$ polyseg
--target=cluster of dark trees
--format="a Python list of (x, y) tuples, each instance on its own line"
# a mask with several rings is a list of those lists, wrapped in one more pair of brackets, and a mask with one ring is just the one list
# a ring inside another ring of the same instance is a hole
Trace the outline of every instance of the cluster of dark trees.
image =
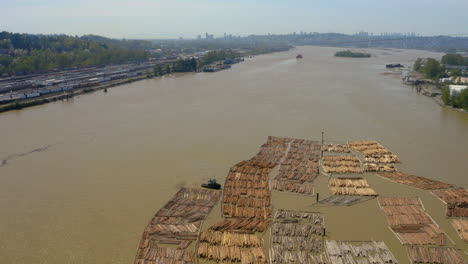
[(335, 53), (335, 56), (338, 57), (345, 57), (362, 58), (367, 58), (371, 57), (371, 54), (360, 52), (354, 52), (350, 50), (345, 50), (347, 51), (340, 51)]
[(458, 54), (447, 54), (442, 57), (441, 62), (443, 64), (453, 65), (458, 66), (468, 66), (468, 57), (463, 57), (462, 55)]
[(418, 58), (415, 62), (413, 66), (413, 69), (418, 72), (420, 72), (424, 74), (425, 78), (436, 80), (438, 80), (438, 79), (446, 76), (446, 70), (444, 66), (438, 61), (437, 60), (432, 58), (428, 58), (424, 60), (420, 58)]
[(229, 49), (230, 50), (223, 50), (211, 51), (209, 52), (198, 61), (198, 65), (201, 69), (202, 66), (208, 65), (217, 61), (219, 61), (227, 59), (234, 59), (243, 56), (239, 53), (234, 51)]
[(205, 66), (218, 61), (223, 61), (227, 59), (234, 59), (239, 57), (242, 55), (239, 53), (234, 51), (230, 50), (223, 50), (211, 51), (207, 53), (207, 54), (197, 61), (197, 60), (193, 58), (187, 59), (178, 59), (171, 65), (168, 64), (164, 66), (158, 65), (154, 66), (153, 70), (154, 76), (159, 76), (163, 75), (167, 73), (178, 72), (195, 72), (201, 69)]
[(442, 89), (442, 95), (441, 97), (444, 103), (455, 108), (462, 108), (466, 110), (468, 110), (468, 89), (464, 89), (459, 93), (454, 93), (450, 94), (450, 91), (448, 87), (446, 87)]
[(101, 37), (89, 35), (80, 37), (76, 36), (58, 35), (39, 35), (12, 33), (4, 31), (0, 33), (0, 49), (2, 49), (2, 54), (0, 54), (0, 74), (20, 74), (42, 72), (59, 68), (80, 67), (140, 61), (148, 59), (149, 53), (143, 49), (152, 45), (150, 41), (134, 40), (117, 40)]

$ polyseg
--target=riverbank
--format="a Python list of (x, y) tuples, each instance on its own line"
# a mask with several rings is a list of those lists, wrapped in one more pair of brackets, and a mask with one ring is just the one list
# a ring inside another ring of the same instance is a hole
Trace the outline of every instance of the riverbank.
[[(396, 69), (392, 71), (388, 71), (390, 69), (386, 69), (387, 71), (380, 74), (384, 76), (389, 76), (395, 78), (402, 79), (403, 85), (410, 86), (412, 90), (416, 91), (416, 93), (423, 95), (432, 99), (437, 104), (442, 107), (455, 111), (463, 113), (468, 113), (468, 111), (464, 109), (460, 108), (455, 108), (444, 103), (441, 97), (442, 91), (439, 87), (430, 80), (425, 80), (420, 72), (415, 72), (409, 69)], [(406, 70), (407, 73), (403, 74)]]
[(417, 91), (416, 92), (430, 98), (440, 106), (451, 110), (463, 113), (468, 113), (468, 111), (464, 109), (460, 108), (456, 108), (445, 104), (442, 99), (442, 91), (437, 85), (430, 83), (426, 84), (422, 84), (418, 85), (415, 88), (413, 84), (412, 90), (413, 89)]
[[(97, 82), (93, 82), (85, 87), (81, 88), (70, 89), (70, 90), (44, 94), (39, 96), (39, 92), (35, 97), (27, 99), (19, 99), (0, 105), (0, 113), (14, 110), (18, 110), (30, 107), (72, 98), (78, 95), (89, 93), (114, 87), (142, 80), (165, 76), (174, 73), (181, 73), (179, 72), (173, 72), (167, 73), (166, 69), (162, 69), (162, 72), (158, 75), (153, 71), (127, 78), (114, 81), (109, 81), (104, 84)], [(204, 67), (196, 72), (216, 72), (222, 70), (230, 69), (233, 65), (244, 61), (244, 58), (237, 58), (233, 59), (228, 59), (220, 61), (217, 61)], [(251, 58), (262, 54), (248, 56)]]
[(54, 94), (49, 94), (34, 98), (16, 101), (8, 104), (0, 105), (0, 113), (9, 111), (14, 110), (19, 110), (25, 108), (44, 104), (57, 101), (69, 99), (82, 94), (91, 93), (99, 90), (103, 90), (121, 85), (126, 84), (153, 77), (142, 76), (138, 77), (129, 78), (108, 83), (107, 84), (76, 89), (69, 91), (56, 93)]
[(455, 108), (451, 106), (446, 105), (443, 101), (440, 95), (436, 95), (438, 96), (428, 96), (430, 97), (439, 105), (442, 107), (455, 111), (459, 112), (466, 113), (468, 114), (468, 110), (463, 109), (459, 108)]
[[(28, 99), (18, 100), (6, 104), (0, 105), (0, 113), (9, 111), (14, 110), (18, 110), (34, 106), (45, 104), (62, 100), (66, 100), (82, 94), (90, 93), (95, 92), (101, 90), (105, 90), (114, 87), (146, 79), (150, 79), (165, 76), (172, 74), (163, 73), (162, 75), (155, 75), (154, 73), (150, 73), (146, 75), (141, 75), (136, 77), (132, 77), (115, 81), (111, 81), (105, 84), (99, 84), (92, 86), (70, 90), (68, 91), (63, 91), (56, 93), (43, 95), (38, 97)], [(215, 69), (217, 70), (207, 71), (203, 70), (203, 72), (217, 72), (215, 71), (230, 69), (232, 64), (227, 64), (222, 66), (218, 61), (216, 65), (216, 62), (213, 67), (219, 67)], [(237, 61), (234, 63), (238, 63), (245, 60), (244, 59)], [(202, 72), (201, 70), (196, 73)]]

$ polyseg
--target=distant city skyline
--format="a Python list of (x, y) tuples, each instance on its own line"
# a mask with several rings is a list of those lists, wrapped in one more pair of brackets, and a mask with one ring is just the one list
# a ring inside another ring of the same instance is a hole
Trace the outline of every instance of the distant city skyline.
[(76, 35), (93, 34), (116, 38), (195, 38), (199, 35), (204, 37), (206, 32), (220, 38), (224, 33), (243, 36), (253, 34), (285, 34), (295, 32), (317, 32), (322, 33), (331, 32), (353, 34), (363, 31), (375, 34), (386, 32), (408, 33), (413, 32), (424, 35), (448, 35), (468, 32), (468, 17), (465, 12), (468, 8), (468, 1), (454, 0), (418, 0), (406, 1), (402, 0), (386, 1), (358, 0), (353, 1), (343, 0), (314, 1), (298, 0), (283, 1), (277, 0), (261, 0), (256, 2), (243, 0), (231, 1), (221, 0), (173, 1), (147, 0), (105, 0), (97, 1), (85, 0), (79, 1), (61, 0), (10, 0), (2, 2), (2, 16), (0, 16), (0, 30), (23, 33), (44, 34), (61, 34)]

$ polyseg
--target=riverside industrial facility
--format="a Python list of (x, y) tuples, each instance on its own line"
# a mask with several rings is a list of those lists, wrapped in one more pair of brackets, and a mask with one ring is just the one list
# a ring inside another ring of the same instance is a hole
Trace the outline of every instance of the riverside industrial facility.
[(43, 74), (37, 74), (22, 76), (9, 77), (0, 79), (0, 104), (3, 104), (15, 101), (43, 96), (44, 95), (56, 94), (71, 91), (77, 89), (99, 85), (110, 81), (129, 78), (144, 75), (156, 65), (164, 65), (170, 63), (174, 63), (175, 59), (167, 59), (163, 60), (116, 65), (87, 67), (85, 68), (73, 68), (60, 71), (54, 71)]

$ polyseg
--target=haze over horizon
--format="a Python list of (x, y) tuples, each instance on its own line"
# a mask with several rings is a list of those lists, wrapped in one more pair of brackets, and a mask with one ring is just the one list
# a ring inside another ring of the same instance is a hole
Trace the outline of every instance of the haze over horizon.
[(284, 34), (294, 32), (332, 32), (353, 34), (362, 30), (379, 34), (383, 32), (415, 32), (424, 35), (444, 35), (464, 33), (468, 27), (468, 19), (466, 15), (468, 8), (468, 1), (452, 0), (415, 0), (408, 2), (403, 0), (387, 1), (357, 0), (352, 2), (343, 0), (318, 1), (294, 0), (290, 1), (262, 0), (255, 3), (244, 0), (234, 2), (222, 0), (205, 0), (193, 1), (183, 0), (171, 2), (156, 0), (107, 0), (97, 1), (85, 0), (81, 1), (33, 0), (19, 0), (17, 1), (2, 1), (2, 16), (0, 16), (0, 30), (15, 32), (41, 34), (59, 34), (78, 35), (93, 34), (116, 38), (193, 38), (206, 32), (219, 36), (225, 33), (236, 35), (263, 34)]

